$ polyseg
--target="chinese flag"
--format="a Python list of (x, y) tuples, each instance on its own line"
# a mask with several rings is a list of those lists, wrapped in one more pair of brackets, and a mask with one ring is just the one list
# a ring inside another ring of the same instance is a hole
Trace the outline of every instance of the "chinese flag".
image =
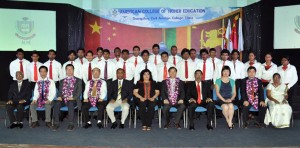
[(84, 12), (84, 35), (85, 49), (88, 50), (92, 50), (95, 54), (96, 52), (96, 48), (100, 46), (100, 36), (102, 26), (101, 28), (100, 24), (100, 17), (97, 16), (89, 13), (88, 12)]
[(233, 23), (232, 32), (231, 37), (230, 37), (233, 43), (233, 49), (236, 49), (237, 51), (238, 47), (238, 43), (237, 30), (237, 21), (239, 17), (237, 16), (239, 15), (235, 16)]

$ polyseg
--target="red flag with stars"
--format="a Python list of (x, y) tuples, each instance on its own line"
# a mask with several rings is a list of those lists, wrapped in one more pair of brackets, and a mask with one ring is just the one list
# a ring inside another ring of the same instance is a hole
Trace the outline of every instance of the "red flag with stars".
[(97, 47), (101, 46), (100, 45), (100, 33), (101, 29), (100, 24), (100, 18), (98, 16), (91, 14), (87, 12), (85, 12), (84, 15), (84, 37), (85, 49), (88, 50), (92, 50), (95, 54)]

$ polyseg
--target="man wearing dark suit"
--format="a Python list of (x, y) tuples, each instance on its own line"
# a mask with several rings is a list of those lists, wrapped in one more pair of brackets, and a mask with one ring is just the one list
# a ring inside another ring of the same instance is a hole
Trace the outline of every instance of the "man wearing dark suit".
[(170, 67), (168, 71), (169, 72), (170, 78), (167, 79), (162, 82), (161, 92), (161, 96), (163, 101), (164, 108), (163, 106), (163, 114), (165, 115), (166, 121), (164, 128), (167, 129), (170, 127), (170, 122), (169, 111), (171, 107), (176, 107), (177, 109), (177, 114), (176, 112), (174, 123), (175, 121), (175, 126), (177, 129), (181, 129), (181, 127), (179, 123), (182, 116), (183, 112), (185, 108), (184, 101), (185, 94), (184, 87), (184, 82), (182, 81), (178, 78), (176, 78), (177, 73), (177, 69), (174, 67)]
[(82, 91), (82, 80), (74, 76), (74, 67), (71, 63), (66, 66), (66, 73), (67, 77), (61, 80), (59, 84), (60, 84), (57, 99), (54, 103), (54, 112), (53, 110), (54, 122), (53, 131), (56, 131), (59, 127), (59, 119), (60, 109), (63, 105), (68, 107), (68, 121), (69, 123), (67, 131), (72, 131), (74, 128), (74, 122), (73, 124), (74, 116), (74, 109), (77, 103), (79, 104), (80, 102), (80, 98)]
[(194, 121), (195, 109), (199, 106), (203, 107), (207, 109), (207, 128), (208, 130), (213, 129), (212, 124), (214, 108), (215, 108), (215, 104), (212, 99), (211, 86), (211, 84), (209, 83), (205, 83), (204, 81), (200, 81), (202, 80), (202, 71), (200, 70), (196, 70), (194, 76), (195, 74), (195, 82), (189, 83), (188, 85), (186, 97), (186, 100), (189, 104), (188, 114), (189, 116), (190, 125), (189, 129), (191, 130), (195, 130), (194, 125)]
[[(29, 103), (31, 95), (32, 94), (30, 84), (28, 81), (29, 80), (23, 80), (23, 74), (21, 71), (17, 71), (16, 74), (16, 78), (17, 80), (13, 82), (10, 86), (8, 93), (8, 101), (6, 104), (7, 113), (11, 124), (9, 128), (11, 128), (11, 129), (16, 127), (23, 128), (24, 109), (25, 105), (26, 105)], [(14, 114), (14, 109), (17, 109), (16, 117)]]
[[(243, 100), (243, 107), (242, 111), (243, 115), (243, 123), (244, 121), (243, 127), (246, 128), (247, 128), (249, 124), (248, 120), (249, 114), (249, 110), (252, 106), (256, 109), (258, 109), (258, 123), (255, 123), (257, 128), (265, 127), (264, 122), (267, 106), (266, 106), (264, 98), (264, 94), (262, 82), (261, 80), (255, 77), (256, 73), (256, 68), (252, 66), (250, 66), (247, 70), (248, 76), (242, 80), (241, 91), (241, 96)], [(258, 99), (257, 101), (252, 101), (255, 100)]]
[(114, 115), (114, 110), (115, 108), (120, 106), (122, 111), (121, 122), (119, 128), (124, 128), (124, 123), (128, 115), (130, 106), (128, 103), (132, 97), (133, 93), (133, 84), (129, 81), (125, 79), (124, 78), (124, 70), (120, 68), (119, 68), (116, 73), (117, 73), (117, 80), (113, 81), (108, 89), (108, 98), (109, 102), (106, 108), (107, 112), (108, 115), (112, 123), (111, 129), (112, 128), (113, 129), (117, 127), (117, 124), (116, 119)]

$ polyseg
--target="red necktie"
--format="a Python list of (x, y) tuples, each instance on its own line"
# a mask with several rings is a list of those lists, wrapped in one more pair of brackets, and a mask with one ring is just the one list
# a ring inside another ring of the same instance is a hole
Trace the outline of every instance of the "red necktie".
[(89, 63), (88, 72), (88, 80), (92, 80), (92, 73), (91, 62)]
[(232, 62), (234, 63), (234, 69), (236, 69), (236, 61)]
[(222, 69), (224, 66), (226, 61), (223, 61), (223, 64)]
[(154, 62), (156, 66), (157, 64), (157, 55), (155, 55), (155, 59)]
[(36, 61), (34, 64), (34, 81), (37, 82), (38, 80), (37, 68)]
[(137, 62), (137, 56), (135, 59), (135, 64), (134, 62), (136, 68)]
[(22, 61), (20, 61), (20, 71), (24, 74)]
[(197, 85), (197, 95), (198, 93), (197, 103), (200, 104), (202, 99), (201, 98), (201, 94), (200, 81)]
[(215, 65), (214, 58), (212, 58), (213, 66), (214, 71), (215, 69)]
[(167, 70), (166, 61), (164, 64), (164, 72), (163, 79), (164, 81), (167, 77)]
[(80, 59), (81, 63), (82, 65), (83, 63), (83, 59)]
[(176, 67), (176, 59), (174, 55), (173, 58), (173, 63)]
[(104, 75), (104, 79), (107, 80), (108, 76), (107, 69), (107, 61), (105, 61)]
[(50, 61), (49, 72), (49, 76), (51, 80), (53, 79), (52, 70), (52, 61)]
[(283, 66), (282, 69), (285, 71), (288, 67), (287, 66)]
[(203, 61), (203, 71), (202, 80), (205, 80), (206, 72), (206, 61)]
[(125, 60), (123, 65), (124, 75), (124, 79), (126, 79), (126, 64)]
[(188, 79), (188, 63), (189, 62), (185, 61), (185, 78)]

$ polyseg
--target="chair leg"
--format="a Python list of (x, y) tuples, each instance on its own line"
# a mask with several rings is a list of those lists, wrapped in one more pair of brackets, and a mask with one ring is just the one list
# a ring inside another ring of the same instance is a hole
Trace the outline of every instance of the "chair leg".
[(6, 110), (5, 117), (4, 126), (6, 129), (7, 125), (7, 112)]
[(31, 126), (32, 120), (30, 110), (29, 111), (28, 115), (29, 113), (29, 126)]
[(131, 109), (129, 107), (129, 128), (131, 128)]
[(240, 124), (241, 126), (240, 121), (240, 113), (239, 109), (237, 109), (238, 115), (238, 120), (239, 128), (241, 127)]
[(184, 124), (183, 128), (186, 128), (186, 112), (184, 110), (183, 114), (183, 118)]
[(162, 120), (161, 122), (162, 114), (161, 109), (158, 109), (159, 121), (159, 128), (161, 128), (161, 124)]
[(103, 118), (104, 122), (104, 125), (102, 126), (106, 127), (107, 122), (106, 117), (106, 110), (104, 110), (104, 120)]
[(80, 115), (81, 113), (80, 120), (80, 125), (82, 128), (82, 121), (83, 119), (82, 115), (83, 115), (81, 111)]
[(186, 124), (185, 128), (188, 128), (189, 121), (188, 116), (188, 109), (186, 109)]
[(214, 109), (214, 123), (216, 129), (216, 109)]
[(78, 108), (77, 110), (77, 122), (78, 128), (80, 123), (79, 114), (80, 110)]
[(137, 112), (135, 108), (134, 115), (134, 128), (136, 128), (136, 123), (137, 113), (135, 112)]

